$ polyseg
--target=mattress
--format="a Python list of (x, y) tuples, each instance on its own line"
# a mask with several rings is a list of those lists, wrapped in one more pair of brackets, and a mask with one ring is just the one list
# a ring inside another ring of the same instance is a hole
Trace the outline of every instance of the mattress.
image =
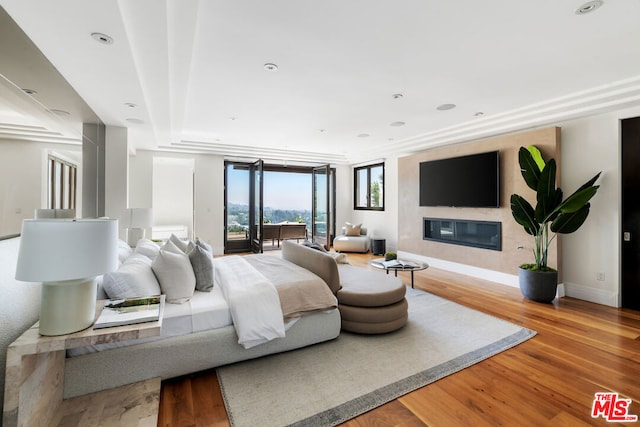
[(232, 325), (230, 310), (219, 286), (214, 286), (211, 292), (204, 292), (196, 291), (190, 300), (182, 304), (165, 303), (161, 332), (159, 336), (120, 342), (101, 344), (67, 350), (67, 357), (71, 357), (141, 343), (214, 329), (221, 328)]

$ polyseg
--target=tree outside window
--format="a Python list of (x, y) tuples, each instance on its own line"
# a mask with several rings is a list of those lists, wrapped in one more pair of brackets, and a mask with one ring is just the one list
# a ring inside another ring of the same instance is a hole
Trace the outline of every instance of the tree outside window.
[(354, 168), (354, 209), (367, 210), (384, 210), (384, 163), (383, 163)]

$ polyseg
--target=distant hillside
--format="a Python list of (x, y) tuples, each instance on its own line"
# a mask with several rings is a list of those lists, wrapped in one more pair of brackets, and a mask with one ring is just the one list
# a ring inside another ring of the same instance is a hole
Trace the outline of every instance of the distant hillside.
[[(263, 208), (263, 214), (265, 222), (276, 223), (287, 221), (292, 222), (302, 222), (311, 225), (311, 212), (308, 210), (287, 210), (268, 207)], [(228, 207), (228, 220), (230, 225), (236, 223), (242, 225), (249, 225), (249, 209), (248, 205), (230, 203)]]

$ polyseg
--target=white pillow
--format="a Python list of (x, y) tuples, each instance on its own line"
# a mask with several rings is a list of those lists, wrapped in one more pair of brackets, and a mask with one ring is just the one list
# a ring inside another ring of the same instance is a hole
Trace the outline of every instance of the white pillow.
[(163, 250), (178, 254), (185, 254), (185, 252), (181, 249), (173, 242), (169, 240), (165, 242), (165, 244), (159, 249)]
[(349, 264), (348, 257), (347, 259), (347, 254), (343, 253), (340, 253), (332, 251), (330, 252), (326, 252), (335, 259), (336, 263), (341, 264)]
[(145, 265), (151, 266), (151, 264), (152, 260), (148, 257), (142, 254), (136, 253), (134, 253), (126, 259), (123, 264), (140, 263), (147, 264)]
[(161, 248), (157, 244), (150, 240), (146, 239), (142, 239), (138, 241), (134, 252), (144, 255), (151, 259), (155, 258)]
[(174, 253), (164, 249), (159, 251), (152, 263), (151, 267), (159, 282), (162, 293), (166, 294), (166, 302), (180, 304), (186, 302), (193, 296), (195, 289), (196, 281), (192, 266), (187, 255), (183, 253)]
[(132, 248), (124, 241), (122, 240), (118, 240), (118, 258), (120, 263), (123, 263), (133, 252)]
[(188, 248), (189, 241), (182, 240), (175, 235), (176, 234), (171, 234), (170, 238), (169, 238), (168, 242), (171, 242), (178, 248), (183, 252), (186, 253)]
[(114, 299), (159, 295), (161, 290), (157, 280), (149, 264), (135, 259), (130, 261), (129, 259), (137, 256), (134, 254), (126, 260), (117, 271), (104, 274), (103, 279), (103, 287), (105, 292), (109, 298)]

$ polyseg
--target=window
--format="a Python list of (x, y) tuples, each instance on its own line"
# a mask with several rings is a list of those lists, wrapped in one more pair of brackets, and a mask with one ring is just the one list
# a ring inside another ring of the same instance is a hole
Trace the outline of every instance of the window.
[(354, 209), (367, 210), (384, 210), (384, 163), (380, 163), (361, 167), (354, 168)]
[(48, 155), (48, 208), (53, 209), (76, 209), (77, 166), (68, 162), (51, 155)]

